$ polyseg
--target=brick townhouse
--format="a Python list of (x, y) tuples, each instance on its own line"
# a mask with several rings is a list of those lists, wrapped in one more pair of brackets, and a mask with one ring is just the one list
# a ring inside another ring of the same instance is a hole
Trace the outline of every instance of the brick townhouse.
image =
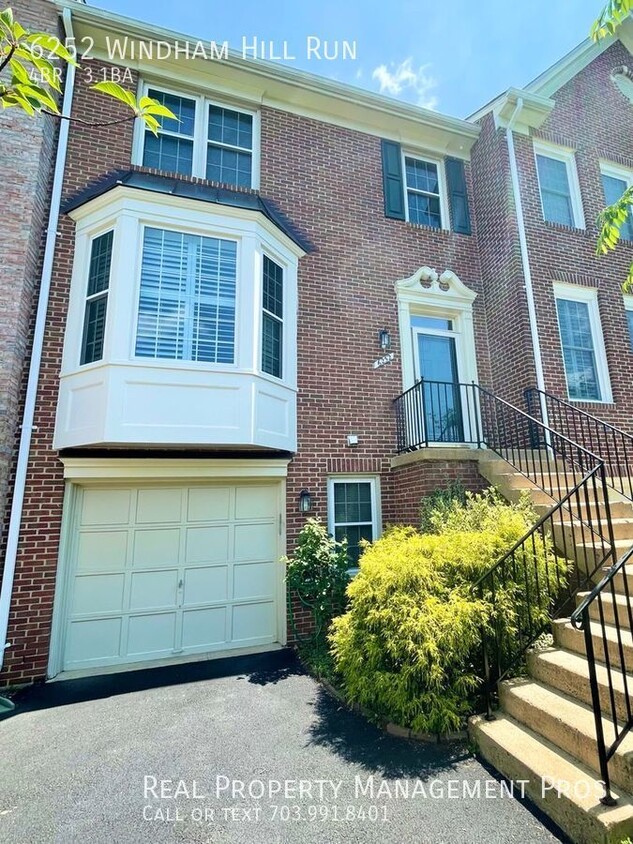
[[(23, 447), (16, 463), (14, 505), (7, 508), (1, 630), (8, 620), (1, 684), (278, 647), (288, 640), (283, 568), (279, 562), (309, 515), (320, 515), (337, 538), (348, 537), (352, 564), (361, 538), (374, 539), (387, 523), (416, 521), (420, 496), (458, 477), (472, 490), (483, 486), (476, 460), (475, 383), (521, 405), (525, 388), (536, 386), (631, 431), (633, 302), (620, 292), (633, 251), (630, 239), (609, 259), (595, 259), (596, 214), (633, 179), (631, 25), (600, 45), (583, 44), (523, 90), (510, 89), (467, 120), (455, 119), (274, 64), (232, 56), (225, 60), (138, 57), (108, 61), (106, 37), (183, 43), (173, 34), (75, 2), (30, 1), (49, 31), (63, 9), (66, 35), (91, 46), (83, 71), (67, 79), (66, 100), (73, 116), (98, 124), (122, 117), (119, 106), (88, 89), (91, 79), (114, 78), (169, 105), (180, 121), (165, 121), (157, 139), (132, 121), (107, 128), (74, 124), (53, 155), (50, 125), (13, 117), (0, 123), (1, 141), (33, 163), (20, 189), (13, 265), (2, 276), (2, 300), (13, 309), (3, 324), (2, 383), (7, 403), (5, 450), (15, 433)], [(42, 348), (42, 361), (27, 380), (35, 400), (34, 417), (17, 430), (18, 377), (25, 355), (28, 316), (39, 303), (48, 315), (32, 332), (33, 356)], [(53, 205), (61, 193), (57, 236), (39, 259), (41, 285), (34, 272), (53, 161)], [(422, 377), (425, 391), (399, 399)]]

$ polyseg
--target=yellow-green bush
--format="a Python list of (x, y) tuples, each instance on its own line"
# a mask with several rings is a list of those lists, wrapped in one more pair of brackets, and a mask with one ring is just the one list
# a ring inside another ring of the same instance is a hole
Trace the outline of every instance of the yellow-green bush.
[[(442, 523), (436, 525), (437, 534), (423, 534), (413, 528), (393, 528), (364, 551), (360, 561), (360, 571), (348, 587), (349, 610), (334, 621), (330, 638), (335, 665), (349, 700), (360, 704), (379, 717), (423, 732), (444, 733), (459, 728), (473, 708), (480, 680), (482, 629), (499, 624), (510, 639), (521, 621), (524, 583), (510, 576), (502, 586), (496, 585), (494, 603), (486, 589), (480, 594), (472, 585), (518, 541), (536, 519), (528, 504), (508, 505), (492, 491), (442, 508)], [(548, 543), (534, 546), (530, 563), (541, 583), (554, 577), (557, 565)], [(541, 609), (547, 615), (547, 599)]]

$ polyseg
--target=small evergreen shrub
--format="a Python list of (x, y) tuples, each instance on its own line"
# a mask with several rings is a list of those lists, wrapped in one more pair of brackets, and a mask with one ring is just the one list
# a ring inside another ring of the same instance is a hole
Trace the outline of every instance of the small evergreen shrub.
[(454, 480), (445, 488), (437, 489), (428, 496), (423, 497), (420, 504), (420, 529), (422, 533), (439, 533), (438, 524), (441, 524), (442, 514), (450, 509), (455, 502), (464, 505), (466, 501), (466, 491), (460, 480)]
[[(503, 641), (511, 642), (524, 618), (525, 598), (525, 571), (508, 572), (503, 586), (495, 585), (494, 603), (489, 590), (475, 589), (475, 584), (527, 531), (537, 518), (525, 500), (516, 505), (506, 503), (496, 492), (490, 490), (480, 495), (466, 494), (463, 504), (457, 498), (427, 514), (433, 533), (424, 534), (413, 528), (395, 527), (365, 550), (360, 561), (360, 571), (348, 587), (349, 610), (334, 621), (330, 638), (334, 664), (347, 698), (371, 711), (379, 720), (392, 721), (420, 732), (441, 734), (461, 728), (466, 717), (474, 711), (480, 679), (482, 631), (498, 627)], [(550, 545), (541, 543), (530, 547), (527, 569), (536, 570), (531, 580), (554, 585), (561, 572)], [(536, 610), (546, 620), (549, 608), (547, 599)]]
[[(347, 549), (345, 543), (338, 543), (327, 533), (327, 529), (318, 518), (310, 518), (299, 533), (294, 555), (281, 561), (286, 564), (286, 578), (288, 598), (292, 616), (291, 596), (296, 595), (301, 603), (312, 611), (314, 619), (314, 633), (311, 638), (316, 640), (325, 634), (333, 618), (344, 610), (346, 603), (346, 589), (349, 582)], [(297, 634), (298, 641), (302, 638)]]

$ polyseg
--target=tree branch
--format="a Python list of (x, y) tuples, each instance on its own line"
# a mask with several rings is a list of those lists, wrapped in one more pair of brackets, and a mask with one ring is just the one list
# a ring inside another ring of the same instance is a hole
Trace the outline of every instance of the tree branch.
[(13, 43), (6, 57), (0, 64), (0, 73), (8, 65), (12, 58), (17, 48), (17, 44)]
[(104, 127), (122, 124), (136, 119), (136, 116), (133, 112), (132, 114), (120, 119), (109, 121), (90, 121), (75, 117), (72, 117), (57, 113), (42, 108), (40, 112), (61, 120), (66, 120), (72, 124), (74, 123), (89, 127)]

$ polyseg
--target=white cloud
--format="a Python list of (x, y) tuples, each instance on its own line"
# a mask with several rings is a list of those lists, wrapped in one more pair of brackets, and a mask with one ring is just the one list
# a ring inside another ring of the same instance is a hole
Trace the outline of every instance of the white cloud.
[(414, 69), (413, 64), (413, 58), (409, 57), (397, 65), (391, 63), (389, 67), (383, 64), (375, 68), (372, 74), (372, 78), (378, 81), (380, 93), (408, 100), (414, 100), (417, 105), (434, 110), (438, 103), (437, 97), (430, 92), (437, 86), (437, 80), (428, 73), (430, 65), (426, 64)]

